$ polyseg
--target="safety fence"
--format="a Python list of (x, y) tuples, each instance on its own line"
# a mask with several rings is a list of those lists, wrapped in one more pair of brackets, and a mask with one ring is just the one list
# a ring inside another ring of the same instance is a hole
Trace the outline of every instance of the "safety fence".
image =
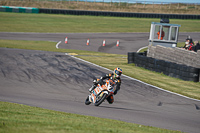
[(161, 18), (178, 19), (200, 19), (200, 15), (195, 15), (179, 14), (165, 14), (149, 13), (137, 13), (121, 12), (116, 12), (100, 11), (92, 11), (76, 10), (70, 10), (54, 9), (49, 9), (41, 8), (40, 10), (39, 8), (39, 13), (43, 13), (56, 14), (62, 14), (79, 15), (84, 15), (101, 16), (107, 16), (124, 17), (129, 17), (146, 18)]
[(144, 53), (129, 52), (128, 55), (128, 63), (135, 63), (136, 66), (145, 68), (146, 69), (157, 72), (162, 73), (168, 76), (178, 78), (187, 81), (199, 82), (200, 81), (199, 77), (200, 73), (200, 68), (196, 68), (194, 67), (181, 64), (179, 64), (163, 60), (161, 60), (150, 57), (145, 56)]
[(22, 7), (8, 6), (0, 6), (0, 12), (9, 12), (24, 13), (39, 13), (39, 9), (38, 8), (28, 7)]

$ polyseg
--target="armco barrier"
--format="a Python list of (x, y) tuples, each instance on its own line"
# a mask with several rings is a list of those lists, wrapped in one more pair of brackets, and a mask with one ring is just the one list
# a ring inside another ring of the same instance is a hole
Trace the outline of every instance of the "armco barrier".
[(56, 9), (52, 9), (40, 8), (39, 11), (39, 13), (43, 13), (56, 14), (62, 14), (79, 15), (84, 15), (101, 16), (107, 16), (124, 17), (129, 17), (146, 18), (161, 18), (178, 19), (200, 19), (200, 15), (196, 15), (178, 14), (165, 14), (149, 13), (139, 13), (123, 12), (117, 12), (101, 11), (94, 11), (78, 10), (70, 10)]
[(128, 55), (128, 63), (135, 63), (136, 66), (142, 67), (149, 70), (162, 73), (168, 76), (169, 76), (181, 79), (187, 81), (199, 82), (200, 74), (200, 69), (198, 68), (193, 67), (180, 64), (178, 64), (171, 62), (157, 59), (150, 57), (148, 57), (144, 56), (144, 53), (138, 53), (140, 54), (133, 52), (129, 52)]
[(22, 7), (8, 6), (0, 6), (0, 12), (9, 12), (24, 13), (39, 13), (39, 9), (38, 8), (26, 7)]

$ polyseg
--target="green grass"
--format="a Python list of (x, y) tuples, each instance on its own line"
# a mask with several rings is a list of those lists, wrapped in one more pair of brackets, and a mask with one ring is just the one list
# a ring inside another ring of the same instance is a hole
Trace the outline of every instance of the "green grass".
[(46, 133), (148, 133), (177, 133), (180, 131), (174, 131), (147, 126), (144, 126), (136, 124), (128, 123), (116, 120), (107, 119), (101, 118), (96, 117), (86, 116), (75, 114), (61, 112), (49, 110), (36, 107), (32, 107), (24, 105), (11, 103), (3, 102), (0, 101), (0, 132), (3, 133), (33, 133), (37, 132)]
[[(166, 133), (176, 132), (178, 131), (173, 131), (150, 127), (118, 121), (87, 116), (52, 111), (39, 108), (22, 105), (0, 102), (0, 132), (8, 133), (25, 132), (64, 132), (74, 133), (79, 132), (120, 132), (126, 133), (130, 132), (139, 133)], [(149, 32), (150, 28), (150, 24), (152, 21), (159, 22), (159, 19), (129, 18), (105, 17), (83, 16), (61, 15), (38, 14), (4, 13), (0, 12), (0, 23), (1, 27), (0, 32), (53, 32), (73, 33), (80, 32)], [(92, 62), (112, 70), (116, 67), (121, 67), (124, 74), (162, 88), (194, 98), (200, 99), (200, 83), (191, 82), (169, 77), (159, 73), (149, 71), (142, 68), (136, 67), (132, 64), (127, 64), (127, 58), (120, 58), (122, 57), (128, 57), (124, 55), (109, 54), (97, 52), (63, 49), (55, 49), (55, 42), (39, 41), (29, 41), (7, 40), (0, 40), (0, 47), (24, 49), (38, 50), (60, 52), (77, 53), (79, 58)], [(174, 19), (170, 22), (176, 24), (181, 24), (182, 26), (180, 30), (182, 32), (199, 32), (200, 28), (198, 24), (200, 20), (176, 20)], [(104, 56), (107, 58), (100, 58), (96, 56)], [(98, 124), (103, 126), (96, 127)], [(119, 59), (116, 61), (116, 55)], [(83, 55), (91, 55), (89, 56), (81, 56)], [(109, 126), (111, 122), (113, 126)]]
[[(84, 16), (62, 15), (42, 14), (12, 13), (8, 13), (0, 12), (0, 26), (1, 24), (0, 32), (36, 32), (53, 33), (57, 32), (61, 33), (67, 33), (100, 32), (149, 32), (150, 30), (150, 26), (151, 22), (159, 22), (160, 20), (161, 19), (141, 18), (116, 17), (111, 17), (97, 16), (99, 17), (91, 16)], [(200, 25), (199, 27), (200, 20), (186, 20), (170, 19), (170, 23), (175, 24), (179, 24), (181, 25), (180, 32), (196, 32), (200, 31)]]

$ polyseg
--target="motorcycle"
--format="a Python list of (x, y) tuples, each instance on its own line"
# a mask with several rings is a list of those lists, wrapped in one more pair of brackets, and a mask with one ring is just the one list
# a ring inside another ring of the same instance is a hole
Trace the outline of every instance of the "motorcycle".
[(116, 90), (115, 85), (116, 84), (115, 81), (108, 79), (110, 80), (106, 80), (102, 85), (98, 84), (96, 88), (92, 91), (86, 99), (85, 102), (86, 105), (88, 105), (92, 103), (94, 103), (95, 106), (99, 106), (106, 98), (113, 94), (114, 94), (115, 90)]

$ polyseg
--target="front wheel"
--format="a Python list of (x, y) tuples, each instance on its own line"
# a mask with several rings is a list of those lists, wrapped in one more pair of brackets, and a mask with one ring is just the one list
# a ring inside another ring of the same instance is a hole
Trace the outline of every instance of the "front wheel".
[(88, 96), (85, 101), (85, 104), (88, 105), (92, 102), (89, 101), (89, 96)]
[(99, 106), (106, 98), (108, 94), (104, 93), (101, 97), (99, 96), (94, 104), (95, 106)]

